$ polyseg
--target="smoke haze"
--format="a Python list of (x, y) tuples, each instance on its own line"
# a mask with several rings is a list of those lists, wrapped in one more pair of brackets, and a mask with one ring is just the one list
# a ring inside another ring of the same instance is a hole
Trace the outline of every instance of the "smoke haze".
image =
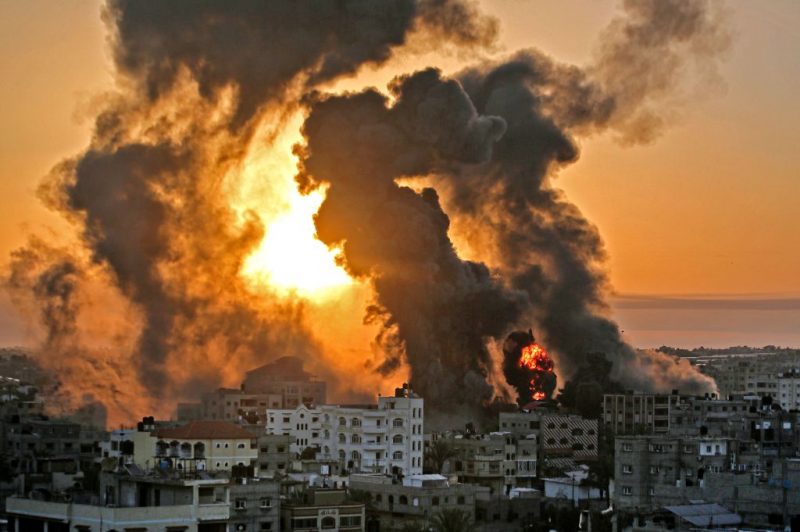
[[(241, 272), (248, 257), (261, 242), (270, 223), (256, 210), (233, 205), (255, 151), (275, 141), (297, 112), (306, 116), (296, 153), (300, 191), (326, 193), (315, 220), (319, 240), (341, 251), (342, 266), (372, 289), (364, 320), (377, 331), (376, 380), (408, 366), (412, 383), (434, 411), (478, 413), (495, 398), (513, 399), (492, 381), (498, 363), (491, 354), (510, 331), (531, 324), (556, 360), (558, 375), (569, 378), (588, 352), (602, 351), (613, 364), (613, 377), (635, 388), (699, 391), (711, 385), (700, 373), (661, 354), (634, 352), (607, 316), (605, 254), (599, 232), (551, 182), (559, 168), (578, 159), (577, 137), (610, 130), (624, 143), (651, 142), (668, 122), (688, 63), (709, 73), (728, 39), (711, 2), (624, 2), (624, 13), (603, 33), (594, 62), (585, 68), (559, 64), (540, 51), (529, 50), (467, 68), (451, 79), (433, 67), (394, 79), (386, 96), (374, 89), (344, 94), (324, 94), (333, 81), (385, 62), (414, 35), (467, 50), (489, 50), (497, 37), (497, 22), (480, 14), (473, 3), (455, 0), (328, 1), (156, 2), (110, 0), (103, 9), (119, 85), (97, 116), (92, 141), (85, 151), (57, 165), (41, 188), (42, 199), (72, 222), (81, 241), (71, 250), (56, 250), (38, 241), (14, 254), (7, 283), (19, 306), (43, 328), (42, 359), (60, 373), (67, 404), (77, 407), (87, 400), (77, 382), (87, 378), (92, 397), (107, 406), (112, 423), (167, 410), (177, 401), (219, 384), (236, 385), (244, 371), (285, 353), (303, 356), (316, 375), (336, 383), (340, 368), (330, 363), (302, 298), (269, 289), (254, 291)], [(122, 325), (97, 335), (108, 340), (99, 351), (79, 326), (105, 311), (119, 313)], [(400, 183), (409, 178), (424, 178), (428, 186), (411, 188)], [(278, 191), (259, 199), (265, 204), (282, 201)], [(255, 178), (269, 183), (274, 177), (263, 170)], [(460, 248), (482, 251), (465, 258)], [(80, 294), (104, 294), (100, 300)]]

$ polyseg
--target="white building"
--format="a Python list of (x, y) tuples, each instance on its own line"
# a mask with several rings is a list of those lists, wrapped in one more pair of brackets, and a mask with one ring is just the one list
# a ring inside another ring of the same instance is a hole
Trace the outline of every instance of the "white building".
[(267, 434), (281, 434), (293, 436), (295, 440), (290, 451), (299, 455), (306, 448), (317, 449), (317, 459), (338, 460), (341, 468), (352, 471), (382, 473), (408, 476), (422, 473), (424, 400), (405, 385), (397, 389), (394, 397), (378, 397), (378, 405), (322, 405), (312, 408), (302, 405), (293, 410), (281, 409), (268, 409), (266, 428)]
[(800, 372), (795, 371), (779, 374), (777, 381), (777, 391), (775, 399), (779, 402), (780, 406), (785, 410), (800, 410)]

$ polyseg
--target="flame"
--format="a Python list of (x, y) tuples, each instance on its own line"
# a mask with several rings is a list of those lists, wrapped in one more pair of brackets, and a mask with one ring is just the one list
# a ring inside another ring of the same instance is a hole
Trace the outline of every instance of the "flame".
[(238, 175), (232, 178), (231, 202), (242, 223), (254, 214), (264, 226), (264, 235), (260, 243), (245, 260), (240, 272), (252, 289), (276, 292), (280, 295), (297, 295), (310, 300), (325, 301), (354, 282), (339, 263), (340, 249), (330, 249), (316, 237), (314, 217), (325, 198), (327, 188), (321, 187), (304, 196), (298, 191), (294, 178), (298, 161), (291, 148), (301, 140), (299, 129), (303, 117), (297, 116), (279, 132), (269, 131), (266, 125), (260, 137), (256, 136)]
[(547, 394), (544, 390), (544, 376), (553, 372), (554, 364), (543, 347), (537, 343), (533, 343), (523, 347), (519, 361), (519, 366), (524, 367), (532, 371), (536, 372), (535, 376), (531, 379), (530, 384), (531, 396), (533, 400), (543, 400), (547, 398)]

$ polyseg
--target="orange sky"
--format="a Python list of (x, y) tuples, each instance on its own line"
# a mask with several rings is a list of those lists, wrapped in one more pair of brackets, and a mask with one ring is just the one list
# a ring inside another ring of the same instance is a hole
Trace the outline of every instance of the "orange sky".
[[(734, 42), (720, 71), (727, 87), (687, 99), (674, 125), (652, 145), (623, 148), (606, 135), (581, 140), (582, 159), (562, 173), (557, 183), (600, 229), (609, 250), (611, 278), (616, 291), (625, 294), (747, 294), (800, 295), (800, 107), (796, 99), (800, 91), (800, 3), (792, 0), (751, 1), (728, 2)], [(40, 206), (34, 192), (42, 175), (61, 158), (75, 153), (87, 144), (93, 97), (111, 85), (110, 67), (99, 17), (99, 1), (0, 1), (0, 164), (0, 258), (22, 244), (29, 232), (62, 231), (64, 223)], [(522, 47), (537, 46), (561, 61), (586, 63), (597, 35), (615, 13), (615, 1), (485, 0), (483, 9), (501, 18), (501, 44), (509, 51)], [(429, 54), (423, 59), (453, 69), (460, 59)], [(397, 60), (390, 68), (413, 68), (419, 60)]]

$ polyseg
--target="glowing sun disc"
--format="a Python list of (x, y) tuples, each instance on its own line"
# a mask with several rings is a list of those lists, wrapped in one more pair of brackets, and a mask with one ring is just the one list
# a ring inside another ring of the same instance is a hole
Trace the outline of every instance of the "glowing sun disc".
[(266, 229), (266, 233), (259, 247), (246, 259), (243, 269), (243, 274), (258, 284), (264, 284), (285, 293), (294, 293), (308, 297), (351, 284), (353, 279), (335, 262), (339, 250), (329, 248), (316, 238), (313, 217), (324, 199), (325, 192), (320, 190), (304, 196), (295, 190), (292, 194), (288, 210), (271, 221)]

